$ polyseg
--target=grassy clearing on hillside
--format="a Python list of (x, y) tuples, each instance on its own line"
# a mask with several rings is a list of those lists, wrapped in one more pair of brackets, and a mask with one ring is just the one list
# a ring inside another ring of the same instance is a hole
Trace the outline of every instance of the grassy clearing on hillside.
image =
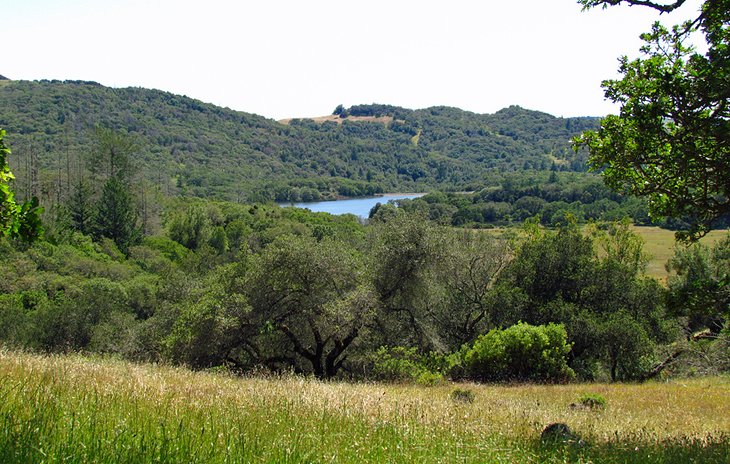
[(393, 116), (347, 116), (346, 118), (342, 118), (338, 115), (328, 115), (326, 116), (303, 118), (290, 118), (279, 120), (279, 123), (287, 125), (294, 119), (310, 119), (317, 123), (334, 122), (341, 125), (344, 121), (359, 122), (377, 122), (387, 126), (393, 121)]
[[(642, 462), (725, 462), (730, 459), (730, 380), (724, 377), (639, 385), (615, 385), (495, 386), (466, 384), (423, 387), (400, 385), (326, 383), (294, 377), (242, 379), (175, 368), (137, 365), (115, 361), (86, 359), (76, 356), (40, 356), (0, 350), (0, 463), (49, 462), (206, 462)], [(584, 443), (541, 446), (538, 438), (543, 427), (554, 421), (566, 422), (583, 438)], [(586, 393), (598, 393), (608, 401), (605, 409), (595, 410), (568, 407)], [(474, 391), (473, 403), (454, 400), (451, 394), (456, 387)]]

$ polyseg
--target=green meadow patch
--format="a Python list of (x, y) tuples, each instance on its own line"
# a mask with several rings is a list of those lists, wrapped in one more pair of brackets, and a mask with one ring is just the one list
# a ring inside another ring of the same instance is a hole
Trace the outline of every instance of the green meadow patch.
[[(644, 251), (648, 253), (651, 257), (647, 267), (647, 274), (664, 282), (668, 276), (665, 266), (668, 261), (674, 254), (676, 244), (674, 231), (669, 230), (656, 227), (632, 226), (631, 230), (639, 235), (644, 241)], [(709, 247), (723, 238), (727, 236), (730, 231), (726, 230), (716, 230), (711, 232), (699, 241)]]
[[(291, 462), (624, 462), (649, 463), (684, 462), (725, 463), (730, 456), (730, 379), (717, 377), (667, 383), (568, 385), (442, 385), (431, 387), (402, 384), (352, 384), (291, 377), (244, 378), (173, 368), (70, 356), (44, 356), (0, 350), (0, 463), (94, 462), (99, 463), (198, 462), (202, 463)], [(564, 422), (579, 439), (546, 445), (540, 443), (540, 434), (548, 424)], [(588, 390), (604, 397), (610, 406), (604, 409), (574, 409), (568, 405)], [(473, 392), (473, 401), (453, 401), (455, 388)]]

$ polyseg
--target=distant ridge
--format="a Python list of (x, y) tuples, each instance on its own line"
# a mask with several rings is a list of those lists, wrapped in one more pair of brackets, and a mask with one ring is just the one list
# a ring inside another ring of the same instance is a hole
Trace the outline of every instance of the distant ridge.
[[(569, 141), (584, 130), (597, 127), (597, 118), (560, 118), (512, 105), (493, 114), (480, 114), (444, 106), (413, 110), (384, 104), (355, 105), (345, 109), (347, 117), (331, 116), (290, 120), (286, 125), (259, 115), (235, 111), (164, 91), (139, 88), (109, 88), (95, 82), (43, 80), (39, 81), (5, 80), (0, 85), (0, 124), (7, 132), (18, 166), (26, 166), (32, 155), (38, 162), (38, 179), (63, 179), (68, 184), (70, 176), (57, 174), (67, 166), (83, 166), (86, 156), (93, 151), (92, 129), (97, 125), (127, 132), (138, 142), (139, 152), (135, 157), (136, 173), (166, 194), (244, 201), (300, 201), (371, 195), (384, 192), (444, 190), (457, 191), (476, 191), (500, 182), (501, 176), (516, 172), (558, 170), (585, 172), (585, 153), (572, 151)], [(14, 169), (18, 185), (30, 185), (28, 170)], [(42, 188), (50, 192), (56, 187), (43, 184)]]
[(11, 80), (2, 75), (0, 75), (0, 80)]

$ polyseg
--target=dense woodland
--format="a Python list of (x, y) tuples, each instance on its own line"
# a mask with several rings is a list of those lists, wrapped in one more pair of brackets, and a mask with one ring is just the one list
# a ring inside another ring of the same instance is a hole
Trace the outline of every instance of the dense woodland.
[(93, 226), (88, 236), (70, 227), (31, 245), (3, 240), (0, 256), (5, 275), (0, 290), (2, 343), (47, 351), (85, 351), (112, 354), (131, 359), (181, 363), (197, 368), (224, 366), (240, 373), (259, 368), (309, 373), (322, 377), (436, 380), (443, 378), (566, 380), (573, 378), (643, 379), (651, 376), (664, 359), (683, 356), (682, 369), (708, 373), (730, 368), (726, 345), (712, 341), (723, 329), (727, 301), (726, 289), (718, 288), (715, 307), (692, 306), (701, 285), (708, 290), (730, 266), (730, 238), (710, 251), (699, 245), (678, 254), (672, 264), (678, 272), (667, 289), (641, 272), (645, 263), (640, 240), (619, 224), (587, 234), (570, 221), (552, 232), (530, 222), (519, 236), (512, 237), (439, 226), (403, 209), (382, 208), (365, 227), (353, 216), (333, 216), (294, 208), (171, 199), (165, 208), (162, 233), (123, 241)]
[(10, 164), (16, 174), (18, 195), (52, 197), (59, 189), (65, 192), (84, 166), (84, 157), (94, 149), (94, 128), (98, 126), (128, 133), (136, 143), (136, 176), (170, 195), (180, 194), (233, 201), (300, 201), (392, 191), (428, 191), (433, 190), (470, 191), (497, 184), (497, 177), (506, 172), (549, 169), (586, 171), (585, 154), (574, 154), (568, 141), (585, 129), (597, 127), (597, 118), (559, 118), (513, 106), (488, 116), (446, 107), (411, 110), (381, 105), (360, 105), (350, 110), (359, 115), (390, 116), (389, 123), (345, 120), (340, 124), (302, 119), (283, 124), (255, 115), (234, 111), (164, 92), (137, 88), (114, 89), (88, 82), (28, 81), (4, 81), (0, 83), (0, 126), (8, 131), (7, 140), (15, 152)]
[[(710, 250), (700, 245), (679, 252), (670, 264), (675, 273), (667, 287), (642, 273), (647, 262), (640, 239), (629, 231), (628, 223), (649, 223), (645, 201), (609, 191), (594, 174), (586, 172), (584, 155), (569, 150), (569, 137), (596, 124), (592, 118), (561, 119), (515, 107), (490, 115), (477, 115), (446, 107), (414, 111), (377, 104), (337, 109), (343, 123), (295, 120), (286, 125), (165, 93), (138, 89), (110, 89), (84, 82), (5, 82), (0, 85), (0, 122), (10, 130), (4, 141), (14, 149), (9, 161), (19, 179), (13, 184), (20, 197), (41, 196), (45, 234), (41, 240), (1, 239), (0, 264), (6, 275), (0, 286), (0, 340), (4, 344), (51, 352), (87, 351), (149, 361), (180, 363), (196, 368), (223, 368), (238, 372), (266, 369), (333, 377), (434, 382), (443, 379), (567, 381), (573, 379), (641, 380), (669, 372), (713, 372), (730, 370), (726, 329), (730, 238)], [(372, 193), (390, 189), (437, 190), (420, 199), (375, 206), (368, 221), (349, 215), (338, 217), (249, 200), (296, 200)], [(503, 235), (477, 230), (483, 225), (520, 225)], [(348, 115), (392, 118), (389, 123), (346, 120)]]

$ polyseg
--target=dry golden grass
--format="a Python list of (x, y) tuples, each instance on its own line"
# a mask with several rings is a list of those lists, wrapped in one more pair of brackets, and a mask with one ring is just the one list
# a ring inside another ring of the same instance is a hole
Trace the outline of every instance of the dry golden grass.
[[(674, 233), (675, 232), (657, 227), (646, 227), (632, 226), (631, 229), (640, 236), (641, 236), (645, 243), (644, 250), (652, 256), (647, 267), (647, 274), (663, 282), (665, 282), (669, 274), (664, 267), (668, 261), (674, 254), (676, 242)], [(714, 230), (699, 241), (706, 246), (711, 246), (718, 241), (728, 235), (729, 230)]]
[[(387, 126), (393, 121), (393, 116), (383, 116), (379, 117), (371, 116), (349, 116), (345, 118), (340, 118), (339, 115), (328, 115), (324, 116), (307, 118), (296, 118), (297, 119), (310, 119), (317, 123), (322, 123), (329, 121), (339, 124), (346, 120), (349, 121), (356, 121), (377, 122)], [(278, 121), (279, 123), (287, 125), (295, 118), (286, 118)]]
[[(397, 462), (563, 462), (564, 450), (545, 453), (535, 446), (545, 425), (563, 421), (594, 446), (576, 451), (590, 462), (592, 454), (622, 461), (637, 443), (655, 453), (668, 444), (681, 463), (687, 453), (706, 452), (706, 461), (726, 454), (730, 420), (730, 379), (708, 378), (638, 385), (608, 384), (538, 385), (505, 386), (468, 384), (428, 386), (323, 382), (298, 377), (242, 378), (162, 366), (138, 365), (112, 360), (88, 359), (78, 356), (41, 356), (0, 350), (0, 394), (4, 401), (0, 408), (0, 461), (16, 462), (37, 457), (37, 447), (58, 457), (47, 462), (60, 462), (62, 456), (111, 463), (124, 452), (126, 462), (139, 462), (168, 455), (168, 463), (195, 454), (200, 462)], [(606, 398), (607, 406), (603, 411), (569, 408), (583, 393), (597, 393)], [(474, 403), (455, 402), (450, 395), (456, 387), (474, 391)], [(642, 456), (631, 454), (634, 462), (644, 462)], [(139, 460), (129, 458), (132, 452), (139, 454)]]

